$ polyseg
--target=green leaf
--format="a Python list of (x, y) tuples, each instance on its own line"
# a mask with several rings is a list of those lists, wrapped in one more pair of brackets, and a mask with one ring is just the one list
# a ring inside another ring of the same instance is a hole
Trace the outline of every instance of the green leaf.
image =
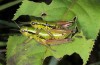
[(99, 2), (100, 2), (99, 0), (83, 0), (85, 1), (78, 0), (77, 2), (71, 10), (72, 11), (75, 13), (78, 18), (78, 22), (79, 26), (82, 30), (83, 31), (85, 36), (88, 38), (97, 39), (95, 38), (99, 35), (98, 34), (100, 27), (100, 17), (99, 19), (100, 15), (99, 13), (100, 11), (100, 6)]
[(45, 47), (43, 45), (37, 44), (37, 42), (33, 40), (28, 43), (25, 45), (23, 44), (24, 40), (25, 42), (27, 38), (23, 36), (18, 36), (14, 35), (16, 36), (11, 36), (10, 35), (9, 40), (7, 44), (7, 65), (34, 65), (32, 64), (37, 65), (42, 65), (43, 59), (42, 59), (44, 55), (45, 49)]
[[(65, 55), (68, 54), (66, 55), (70, 55), (74, 53), (78, 53), (83, 60), (83, 65), (85, 65), (87, 63), (90, 53), (92, 50), (94, 43), (94, 41), (92, 39), (86, 40), (84, 36), (83, 37), (83, 33), (78, 33), (73, 37), (73, 41), (68, 43), (68, 42), (63, 43), (58, 45), (54, 45), (50, 47), (53, 49), (53, 50), (52, 50), (48, 47), (45, 46), (38, 43), (34, 40), (32, 40), (28, 43), (27, 44), (23, 44), (27, 38), (23, 36), (10, 36), (7, 44), (7, 65), (27, 65), (25, 64), (30, 65), (34, 65), (32, 64), (37, 65), (42, 65), (43, 61), (43, 59), (44, 59), (49, 56), (54, 56), (56, 58), (61, 58)], [(52, 51), (54, 50), (55, 50), (56, 51)]]
[[(46, 4), (42, 2), (43, 3), (37, 3), (32, 1), (24, 0), (23, 1), (23, 2), (19, 9), (17, 11), (13, 19), (14, 20), (16, 20), (19, 16), (23, 15), (27, 15), (32, 16), (41, 17), (45, 20), (49, 21), (68, 20), (72, 20), (73, 17), (76, 16), (78, 17), (77, 24), (78, 22), (78, 26), (83, 32), (86, 37), (86, 38), (93, 39), (97, 39), (95, 38), (99, 35), (98, 34), (100, 27), (100, 17), (99, 19), (100, 15), (99, 13), (100, 11), (100, 6), (99, 2), (100, 2), (99, 0), (52, 0), (51, 4), (49, 5)], [(42, 16), (43, 13), (47, 14), (45, 15), (47, 16)]]
[(1, 62), (0, 65), (2, 65)]
[(83, 60), (83, 65), (85, 65), (87, 63), (90, 53), (92, 50), (94, 43), (94, 41), (92, 39), (86, 40), (85, 37), (84, 37), (82, 32), (77, 34), (76, 34), (73, 39), (75, 40), (69, 43), (66, 43), (61, 45), (55, 46), (53, 47), (52, 45), (52, 49), (56, 49), (56, 52), (52, 52), (48, 51), (46, 55), (45, 54), (46, 57), (50, 55), (55, 57), (56, 58), (61, 58), (65, 55), (68, 54), (66, 55), (70, 55), (74, 53), (78, 53)]
[[(17, 19), (20, 15), (27, 15), (41, 17), (45, 20), (50, 20), (48, 21), (52, 20), (56, 20), (54, 21), (59, 20), (61, 20), (61, 16), (62, 18), (68, 6), (70, 6), (72, 2), (70, 1), (72, 0), (62, 0), (64, 1), (60, 0), (52, 0), (52, 3), (49, 5), (48, 5), (45, 3), (44, 2), (40, 3), (33, 2), (33, 1), (24, 0), (21, 2), (23, 2), (19, 9), (17, 11), (13, 19), (13, 20)], [(45, 15), (47, 16), (42, 16), (43, 13), (47, 14)]]

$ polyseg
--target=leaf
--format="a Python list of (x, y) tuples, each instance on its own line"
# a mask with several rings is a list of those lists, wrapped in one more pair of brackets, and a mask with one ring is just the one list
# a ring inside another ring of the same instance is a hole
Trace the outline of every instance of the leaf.
[[(26, 38), (27, 37), (21, 36), (10, 36), (7, 44), (7, 65), (28, 65), (26, 64), (30, 65), (34, 64), (35, 65), (42, 65), (43, 61), (43, 59), (44, 59), (49, 56), (54, 56), (56, 58), (61, 58), (65, 55), (68, 54), (66, 55), (70, 55), (74, 53), (78, 53), (83, 60), (83, 65), (85, 65), (87, 63), (89, 56), (94, 44), (94, 41), (92, 39), (86, 40), (82, 33), (80, 33), (76, 34), (73, 38), (73, 41), (68, 43), (68, 42), (63, 43), (59, 45), (55, 45), (50, 47), (53, 49), (53, 50), (52, 50), (49, 48), (36, 42), (37, 41), (32, 40), (28, 43), (25, 45), (21, 42), (25, 42)], [(56, 51), (52, 51), (54, 50), (55, 50)]]
[[(21, 15), (27, 15), (41, 17), (45, 20), (56, 20), (54, 21), (59, 20), (61, 20), (61, 17), (63, 17), (63, 15), (67, 8), (65, 8), (71, 4), (71, 0), (67, 1), (69, 0), (66, 0), (66, 2), (63, 0), (64, 1), (60, 0), (52, 0), (52, 3), (49, 5), (45, 4), (44, 2), (40, 3), (32, 2), (34, 1), (23, 0), (22, 3), (22, 4), (18, 10), (17, 11), (13, 19), (14, 20), (15, 20)], [(46, 16), (42, 16), (42, 14), (44, 14), (45, 12)]]
[(2, 65), (1, 62), (0, 65)]
[[(94, 43), (94, 41), (92, 39), (86, 40), (82, 33), (78, 33), (80, 34), (76, 34), (74, 38), (74, 41), (70, 43), (66, 43), (61, 45), (55, 46), (53, 47), (52, 45), (52, 49), (56, 49), (56, 52), (52, 52), (51, 54), (51, 52), (47, 52), (47, 55), (45, 56), (48, 56), (48, 54), (54, 56), (56, 58), (61, 58), (65, 55), (68, 54), (66, 55), (70, 55), (74, 53), (78, 53), (83, 60), (83, 65), (85, 65), (87, 63), (90, 53), (92, 50)], [(81, 39), (81, 37), (82, 37), (82, 38)]]
[[(73, 17), (76, 16), (78, 17), (78, 21), (77, 19), (78, 26), (83, 32), (86, 37), (86, 38), (91, 39), (97, 39), (95, 38), (99, 35), (98, 34), (100, 27), (100, 17), (99, 19), (100, 15), (99, 13), (100, 11), (100, 6), (99, 2), (100, 2), (99, 0), (90, 0), (92, 1), (88, 0), (52, 0), (51, 4), (49, 5), (46, 4), (42, 2), (43, 3), (37, 3), (32, 1), (24, 0), (23, 1), (23, 2), (19, 9), (17, 11), (13, 19), (14, 20), (16, 20), (19, 16), (23, 15), (27, 15), (32, 16), (41, 17), (45, 20), (49, 21), (68, 20), (72, 20)], [(42, 16), (45, 12), (46, 16)]]
[(79, 23), (78, 23), (80, 28), (81, 28), (84, 33), (84, 34), (88, 39), (92, 38), (93, 39), (97, 39), (95, 38), (99, 35), (98, 34), (100, 27), (100, 17), (99, 19), (100, 15), (99, 13), (100, 11), (100, 6), (99, 2), (100, 2), (99, 0), (83, 0), (85, 1), (78, 0), (77, 2), (71, 10), (72, 11), (75, 13), (78, 18)]
[(42, 60), (43, 54), (45, 50), (45, 47), (41, 45), (39, 45), (35, 42), (37, 41), (31, 40), (33, 41), (29, 41), (31, 42), (25, 45), (23, 44), (23, 40), (24, 42), (27, 38), (23, 36), (18, 36), (14, 35), (16, 36), (10, 36), (9, 40), (7, 44), (7, 65), (33, 65), (31, 64), (38, 65), (42, 65)]

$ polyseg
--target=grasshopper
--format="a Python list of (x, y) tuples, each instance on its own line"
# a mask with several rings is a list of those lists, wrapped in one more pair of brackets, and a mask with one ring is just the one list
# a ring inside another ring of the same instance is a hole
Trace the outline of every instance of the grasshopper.
[(37, 29), (38, 30), (37, 33), (38, 34), (40, 30), (43, 30), (47, 32), (45, 33), (48, 33), (53, 39), (54, 37), (51, 31), (49, 31), (53, 29), (54, 31), (54, 28), (57, 32), (57, 28), (58, 29), (62, 30), (60, 29), (66, 30), (70, 29), (71, 26), (74, 26), (75, 29), (74, 23), (75, 25), (76, 17), (74, 17), (73, 20), (69, 21), (62, 21), (58, 22), (55, 24), (49, 23), (51, 24), (46, 23), (45, 21), (39, 20), (35, 20), (30, 22), (31, 26)]
[(67, 29), (71, 26), (76, 23), (76, 21), (77, 17), (75, 17), (70, 21), (59, 21), (54, 24), (54, 23), (51, 22), (53, 21), (49, 21), (47, 24), (47, 21), (39, 20), (32, 20), (30, 23), (32, 27), (45, 30), (46, 29), (60, 29), (58, 28), (63, 29)]
[[(70, 36), (72, 33), (72, 31), (70, 30), (65, 31), (67, 30), (61, 30), (57, 29), (59, 30), (55, 29), (51, 29), (50, 32), (53, 34), (54, 38), (53, 38), (47, 33), (43, 30), (41, 30), (37, 35), (36, 31), (37, 33), (37, 29), (32, 27), (27, 27), (23, 26), (22, 28), (21, 26), (20, 32), (25, 36), (29, 37), (31, 40), (33, 38), (34, 39), (40, 43), (44, 45), (52, 45), (51, 41), (52, 42), (55, 41), (53, 42), (57, 41), (67, 40), (68, 41)], [(59, 42), (58, 44), (60, 44)], [(48, 41), (49, 41), (49, 42), (48, 43)], [(64, 42), (65, 41), (63, 41), (63, 42)], [(56, 44), (57, 44), (57, 43), (56, 42)]]
[[(33, 26), (31, 27), (24, 26), (20, 27), (20, 32), (25, 36), (29, 37), (30, 38), (23, 43), (27, 43), (32, 39), (33, 39), (40, 43), (41, 44), (45, 45), (45, 46), (49, 47), (49, 45), (56, 45), (69, 42), (72, 41), (71, 36), (72, 38), (73, 30), (74, 29), (69, 30), (71, 29), (64, 29), (56, 27), (54, 23), (54, 25), (47, 24), (49, 25), (42, 23), (38, 23), (40, 22), (33, 24), (35, 25), (31, 24)], [(31, 23), (33, 23), (32, 21)], [(66, 25), (65, 23), (64, 25)], [(60, 27), (60, 24), (59, 25)]]
[(37, 35), (36, 31), (37, 33), (37, 29), (32, 27), (26, 27), (24, 26), (20, 28), (20, 32), (25, 36), (29, 37), (30, 38), (23, 43), (27, 43), (32, 39), (33, 39), (40, 43), (40, 44), (44, 45), (48, 48), (54, 51), (56, 51), (52, 49), (49, 45), (56, 45), (68, 42), (73, 41), (69, 38), (72, 33), (72, 31), (70, 30), (65, 31), (67, 30), (62, 30), (52, 29), (51, 28), (50, 33), (51, 31), (54, 37), (53, 39), (48, 33), (47, 33), (43, 30), (41, 30)]

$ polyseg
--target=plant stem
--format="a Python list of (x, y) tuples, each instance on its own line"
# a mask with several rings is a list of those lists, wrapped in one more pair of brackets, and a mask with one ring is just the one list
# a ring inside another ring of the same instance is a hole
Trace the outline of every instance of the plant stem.
[(23, 0), (19, 0), (11, 2), (10, 2), (0, 6), (0, 11), (12, 6), (13, 6), (21, 2)]
[(13, 23), (6, 22), (8, 21), (0, 20), (0, 24), (9, 26), (10, 27), (18, 28), (17, 24), (16, 26), (15, 23), (11, 22)]

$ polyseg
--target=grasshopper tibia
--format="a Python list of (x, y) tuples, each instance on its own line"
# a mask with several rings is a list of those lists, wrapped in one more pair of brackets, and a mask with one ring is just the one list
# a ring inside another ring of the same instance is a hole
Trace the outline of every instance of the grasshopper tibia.
[(46, 40), (46, 43), (50, 45), (57, 45), (65, 43), (68, 43), (72, 41), (72, 39), (70, 38), (66, 38), (68, 39), (61, 39), (55, 40), (57, 39), (51, 40)]

